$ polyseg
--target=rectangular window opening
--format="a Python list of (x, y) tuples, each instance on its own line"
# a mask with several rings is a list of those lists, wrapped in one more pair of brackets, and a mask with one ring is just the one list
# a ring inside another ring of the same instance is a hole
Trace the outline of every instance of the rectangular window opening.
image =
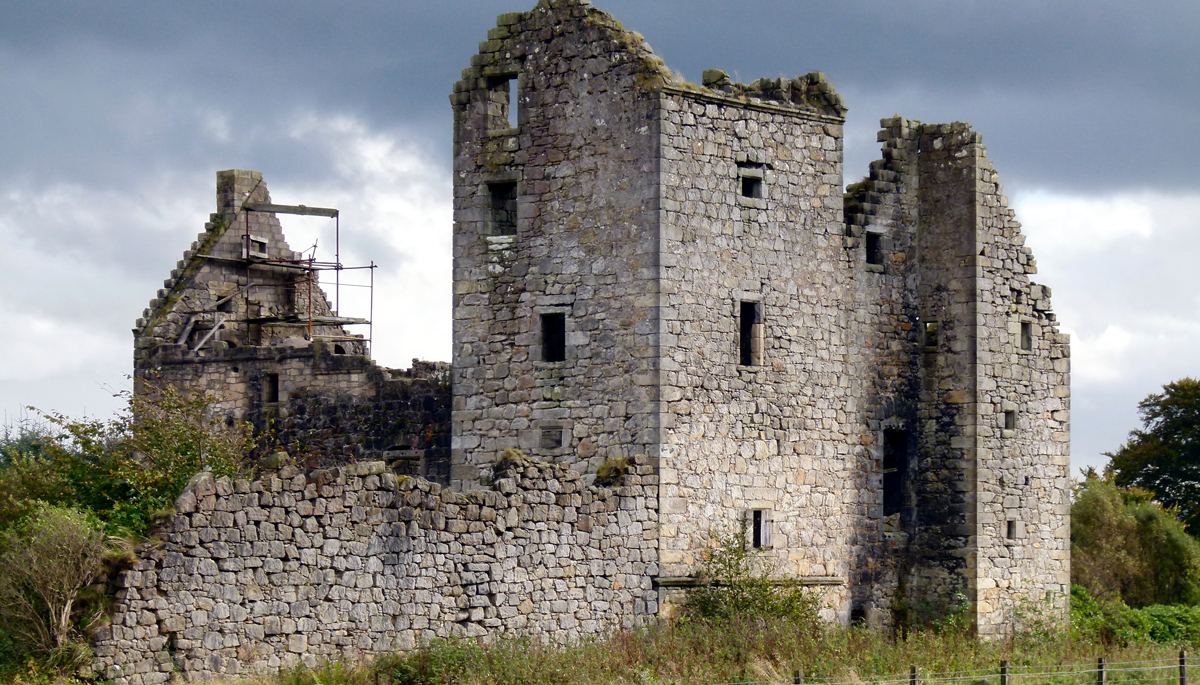
[(518, 127), (518, 104), (519, 100), (518, 79), (516, 75), (503, 75), (489, 78), (487, 107), (488, 129), (493, 130), (513, 129)]
[(742, 177), (741, 191), (742, 197), (753, 198), (762, 198), (762, 178)]
[(939, 322), (933, 321), (924, 323), (924, 346), (928, 348), (937, 348), (939, 345)]
[(772, 528), (771, 513), (770, 509), (751, 509), (746, 512), (746, 524), (747, 542), (750, 548), (756, 550), (772, 548), (771, 538)]
[(1007, 430), (1012, 430), (1016, 428), (1016, 410), (1004, 411), (1004, 428)]
[(1016, 540), (1016, 528), (1017, 528), (1015, 520), (1008, 520), (1006, 523), (1006, 539), (1011, 540)]
[(1032, 323), (1021, 323), (1020, 340), (1020, 348), (1023, 350), (1029, 351), (1033, 349), (1033, 342)]
[(266, 374), (264, 379), (263, 398), (265, 403), (275, 403), (279, 402), (280, 393), (279, 392), (279, 375), (275, 373)]
[(252, 235), (245, 236), (245, 243), (243, 247), (243, 258), (256, 257), (264, 259), (268, 257), (267, 248), (268, 242), (266, 238)]
[(488, 183), (491, 211), (492, 233), (496, 235), (515, 235), (517, 231), (517, 195), (515, 182)]
[(543, 449), (560, 449), (563, 445), (563, 438), (564, 432), (562, 428), (555, 428), (542, 428), (540, 434), (540, 447)]
[(903, 505), (903, 497), (909, 464), (907, 431), (898, 429), (884, 429), (882, 470), (883, 474), (883, 516), (888, 517), (900, 512)]
[(545, 313), (541, 315), (542, 333), (542, 359), (546, 362), (565, 362), (565, 313)]
[(879, 265), (883, 264), (882, 245), (882, 235), (877, 233), (869, 232), (865, 235), (866, 264)]
[(763, 362), (764, 334), (764, 326), (761, 302), (743, 301), (740, 303), (739, 320), (739, 364), (743, 366), (760, 366)]

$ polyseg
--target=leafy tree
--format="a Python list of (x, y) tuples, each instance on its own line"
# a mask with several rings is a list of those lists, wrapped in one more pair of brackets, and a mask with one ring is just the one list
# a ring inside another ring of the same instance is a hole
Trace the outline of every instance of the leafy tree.
[(77, 506), (96, 514), (111, 533), (143, 534), (149, 527), (156, 512), (169, 508), (193, 474), (206, 470), (217, 476), (237, 474), (253, 443), (249, 425), (230, 425), (208, 418), (209, 399), (201, 395), (185, 396), (170, 386), (154, 387), (145, 395), (127, 397), (127, 410), (112, 420), (83, 419), (78, 420), (54, 413), (44, 415), (48, 424), (36, 428), (36, 435), (19, 435), (19, 439), (0, 440), (0, 451), (6, 455), (6, 462), (0, 465), (0, 529), (10, 526), (44, 503)]
[(0, 616), (7, 631), (23, 651), (58, 662), (62, 666), (78, 665), (88, 655), (78, 641), (77, 618), (81, 593), (104, 574), (103, 560), (107, 550), (105, 536), (97, 519), (75, 509), (42, 505), (37, 510), (0, 536)]
[(1120, 603), (1141, 607), (1157, 604), (1200, 604), (1200, 543), (1186, 533), (1171, 511), (1151, 499), (1151, 493), (1143, 490), (1120, 488), (1109, 480), (1101, 479), (1093, 475), (1077, 487), (1071, 510), (1072, 580), (1100, 601)]
[(1200, 381), (1190, 378), (1184, 378), (1164, 385), (1162, 393), (1152, 394), (1138, 404), (1144, 430), (1134, 430), (1125, 445), (1115, 452), (1106, 454), (1112, 460), (1105, 471), (1117, 485), (1139, 487), (1153, 492), (1155, 501), (1178, 511), (1181, 519), (1193, 532), (1200, 531)]

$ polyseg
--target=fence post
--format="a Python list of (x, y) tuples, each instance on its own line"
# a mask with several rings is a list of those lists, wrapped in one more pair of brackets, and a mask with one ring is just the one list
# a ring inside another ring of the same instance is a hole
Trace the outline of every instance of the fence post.
[(1179, 685), (1187, 685), (1188, 680), (1187, 675), (1186, 650), (1180, 650), (1179, 657)]
[(1105, 658), (1101, 656), (1098, 660), (1097, 666), (1096, 685), (1106, 685)]
[(1007, 660), (1002, 660), (1000, 664), (1000, 685), (1009, 685), (1008, 662)]
[(913, 664), (910, 668), (910, 685), (918, 685), (919, 681), (918, 676), (918, 668)]
[(793, 678), (793, 685), (803, 685), (803, 676), (801, 670), (798, 669), (794, 671)]

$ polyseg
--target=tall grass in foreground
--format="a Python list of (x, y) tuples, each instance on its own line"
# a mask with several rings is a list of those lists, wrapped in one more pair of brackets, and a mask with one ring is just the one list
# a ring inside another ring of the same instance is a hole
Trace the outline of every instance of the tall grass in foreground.
[(904, 674), (915, 664), (922, 674), (962, 673), (969, 683), (996, 671), (1001, 660), (1008, 660), (1014, 670), (1070, 665), (1092, 666), (1101, 655), (1111, 663), (1174, 659), (1180, 646), (1132, 642), (1123, 646), (1082, 639), (1067, 629), (1057, 633), (1020, 636), (1005, 641), (983, 642), (964, 631), (913, 631), (903, 638), (862, 628), (844, 629), (783, 620), (728, 620), (716, 621), (667, 622), (569, 646), (546, 645), (526, 638), (501, 639), (485, 645), (475, 641), (440, 641), (408, 655), (387, 655), (359, 668), (338, 664), (287, 673), (262, 682), (266, 685), (410, 685), (472, 684), (491, 685), (656, 684), (790, 682), (794, 671), (800, 670), (807, 680), (865, 681), (889, 675)]

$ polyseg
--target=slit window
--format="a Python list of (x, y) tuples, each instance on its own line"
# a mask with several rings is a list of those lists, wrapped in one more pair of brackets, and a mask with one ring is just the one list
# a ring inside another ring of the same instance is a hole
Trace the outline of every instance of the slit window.
[(750, 549), (772, 549), (772, 524), (771, 509), (752, 509), (746, 511), (746, 541)]
[(517, 75), (505, 75), (489, 78), (488, 84), (487, 117), (489, 130), (500, 130), (518, 128), (518, 103), (519, 99), (518, 80)]
[(545, 313), (541, 315), (542, 339), (542, 361), (547, 362), (565, 362), (565, 313)]
[(882, 250), (882, 235), (878, 233), (868, 232), (865, 235), (865, 241), (866, 263), (873, 265), (882, 265), (883, 261)]
[(1005, 535), (1007, 540), (1015, 540), (1017, 536), (1017, 522), (1014, 520), (1006, 520), (1006, 531)]
[(1004, 429), (1009, 430), (1016, 429), (1016, 424), (1017, 422), (1015, 410), (1003, 411), (1004, 417)]
[(759, 366), (763, 364), (764, 332), (764, 326), (761, 302), (743, 301), (740, 303), (739, 320), (739, 364), (743, 366)]
[(908, 448), (907, 431), (894, 429), (884, 429), (882, 474), (883, 478), (883, 517), (891, 516), (900, 512), (903, 505), (903, 493), (908, 471)]
[(496, 235), (515, 235), (517, 231), (517, 195), (515, 182), (489, 183), (488, 186), (490, 199), (491, 232)]
[(939, 345), (939, 333), (940, 323), (936, 321), (932, 321), (924, 323), (924, 346), (927, 348), (937, 348)]
[(264, 376), (263, 396), (264, 402), (269, 403), (275, 403), (279, 402), (280, 393), (279, 390), (279, 374), (271, 373)]
[(1021, 323), (1020, 336), (1020, 347), (1022, 350), (1031, 351), (1033, 348), (1033, 338), (1032, 323)]

